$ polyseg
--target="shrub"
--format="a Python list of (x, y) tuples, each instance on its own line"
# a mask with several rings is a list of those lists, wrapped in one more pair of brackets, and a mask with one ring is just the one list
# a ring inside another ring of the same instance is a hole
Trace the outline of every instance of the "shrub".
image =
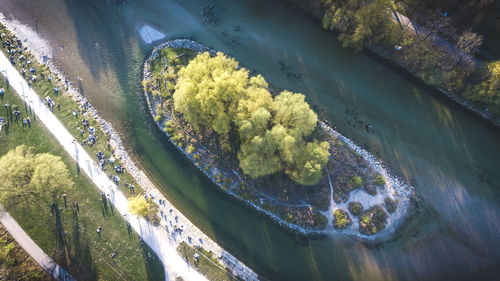
[(163, 120), (163, 116), (159, 114), (155, 116), (154, 120), (157, 122), (161, 122)]
[(383, 186), (385, 183), (385, 178), (381, 175), (380, 174), (376, 176), (374, 181), (376, 185), (381, 186)]
[(394, 213), (396, 211), (397, 207), (397, 206), (396, 202), (392, 199), (388, 197), (384, 200), (386, 210), (390, 213)]
[(385, 227), (387, 220), (387, 215), (381, 206), (375, 206), (365, 211), (361, 216), (359, 228), (360, 233), (370, 235), (377, 233)]
[(345, 211), (341, 209), (336, 209), (334, 213), (334, 225), (335, 229), (343, 229), (345, 228), (352, 223), (352, 221), (348, 213)]
[(328, 220), (325, 216), (318, 212), (315, 212), (314, 215), (314, 225), (320, 228), (320, 229), (324, 229), (326, 226), (328, 222)]
[(359, 216), (363, 211), (363, 207), (361, 203), (357, 202), (350, 202), (348, 206), (349, 211), (352, 215), (357, 216)]
[(186, 149), (186, 152), (189, 154), (193, 153), (195, 149), (193, 145), (191, 144), (189, 144)]
[(164, 130), (164, 132), (168, 133), (170, 135), (174, 132), (173, 128), (169, 127), (165, 127)]
[(359, 176), (353, 176), (350, 181), (351, 185), (352, 185), (353, 189), (359, 188), (363, 183), (363, 181), (361, 177)]

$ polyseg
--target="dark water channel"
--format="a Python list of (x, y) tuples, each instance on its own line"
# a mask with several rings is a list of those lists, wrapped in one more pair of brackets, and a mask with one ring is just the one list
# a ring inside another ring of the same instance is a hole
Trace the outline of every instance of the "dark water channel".
[[(202, 15), (207, 2), (191, 0), (178, 1), (30, 0), (0, 0), (0, 11), (33, 28), (35, 15), (40, 35), (51, 44), (56, 62), (71, 78), (82, 77), (84, 93), (106, 118), (120, 130), (137, 160), (169, 198), (197, 225), (226, 248), (258, 272), (271, 279), (298, 280), (393, 280), (499, 279), (500, 241), (500, 132), (447, 101), (437, 98), (364, 54), (354, 54), (341, 48), (334, 37), (297, 11), (287, 8), (279, 1), (215, 1), (218, 5), (208, 17)], [(378, 248), (368, 248), (342, 235), (319, 240), (300, 241), (241, 204), (227, 198), (181, 157), (154, 126), (146, 110), (140, 86), (142, 63), (153, 47), (141, 39), (138, 31), (145, 23), (166, 34), (166, 39), (189, 37), (232, 55), (250, 69), (263, 74), (269, 82), (277, 87), (303, 92), (318, 112), (341, 132), (388, 163), (415, 188), (423, 200), (420, 211), (399, 238)], [(364, 129), (369, 123), (374, 128), (370, 133)]]

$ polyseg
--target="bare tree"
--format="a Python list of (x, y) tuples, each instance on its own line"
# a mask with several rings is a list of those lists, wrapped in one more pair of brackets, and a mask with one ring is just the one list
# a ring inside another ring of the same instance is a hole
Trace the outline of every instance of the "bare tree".
[(471, 31), (472, 30), (467, 30), (460, 35), (457, 42), (457, 47), (463, 51), (469, 54), (472, 54), (478, 51), (479, 47), (482, 45), (483, 41), (483, 36)]

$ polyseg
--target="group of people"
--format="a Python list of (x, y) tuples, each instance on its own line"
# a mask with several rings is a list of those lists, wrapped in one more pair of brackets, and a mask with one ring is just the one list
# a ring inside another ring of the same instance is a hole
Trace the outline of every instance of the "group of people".
[[(11, 106), (10, 104), (6, 103), (2, 106), (7, 109), (7, 114), (11, 114), (14, 115), (14, 121), (17, 122), (20, 120), (21, 113), (16, 105)], [(31, 120), (28, 116), (27, 118), (23, 118), (22, 122), (23, 126), (23, 130), (27, 125), (30, 129), (31, 127)], [(3, 126), (4, 126), (8, 124), (7, 118), (1, 117), (0, 118), (0, 131)], [(0, 97), (3, 98), (5, 94), (5, 90), (2, 86), (2, 88), (0, 88)], [(13, 111), (10, 110), (13, 109)]]
[[(88, 139), (88, 143), (92, 145), (95, 144), (96, 140), (95, 132), (95, 128), (89, 125), (89, 121), (88, 120), (84, 118), (81, 122), (83, 126), (83, 129), (80, 129), (80, 134), (82, 138), (85, 131), (83, 130), (87, 128), (89, 135)], [(76, 111), (73, 111), (73, 114), (76, 118), (78, 115), (78, 111), (74, 110)], [(104, 167), (102, 164), (101, 167)]]

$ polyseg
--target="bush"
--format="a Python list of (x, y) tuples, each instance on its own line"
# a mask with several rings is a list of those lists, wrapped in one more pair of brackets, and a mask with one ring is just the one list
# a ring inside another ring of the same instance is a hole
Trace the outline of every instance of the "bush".
[(388, 197), (384, 200), (386, 210), (390, 213), (394, 213), (396, 211), (397, 207), (397, 206), (396, 202), (392, 199)]
[(191, 144), (189, 145), (188, 145), (186, 149), (186, 153), (190, 154), (194, 152), (195, 149), (193, 145)]
[(155, 116), (154, 119), (156, 122), (161, 122), (163, 120), (163, 116), (159, 114)]
[(314, 225), (321, 229), (324, 229), (326, 226), (328, 222), (328, 220), (325, 216), (318, 212), (315, 212), (314, 215)]
[(359, 216), (363, 211), (363, 207), (361, 203), (357, 202), (350, 202), (348, 206), (349, 211), (352, 215), (357, 216)]
[(341, 209), (336, 209), (334, 213), (334, 225), (335, 229), (343, 229), (345, 228), (352, 223), (352, 221), (348, 213), (345, 211)]
[(359, 176), (353, 176), (350, 181), (351, 185), (353, 189), (359, 188), (363, 183), (363, 181), (361, 177)]
[(375, 206), (365, 211), (361, 216), (360, 221), (359, 230), (361, 234), (371, 235), (377, 233), (385, 227), (387, 220), (387, 215), (381, 206)]
[(380, 186), (384, 186), (385, 184), (385, 178), (383, 176), (379, 174), (379, 175), (376, 176), (374, 181), (376, 185)]

